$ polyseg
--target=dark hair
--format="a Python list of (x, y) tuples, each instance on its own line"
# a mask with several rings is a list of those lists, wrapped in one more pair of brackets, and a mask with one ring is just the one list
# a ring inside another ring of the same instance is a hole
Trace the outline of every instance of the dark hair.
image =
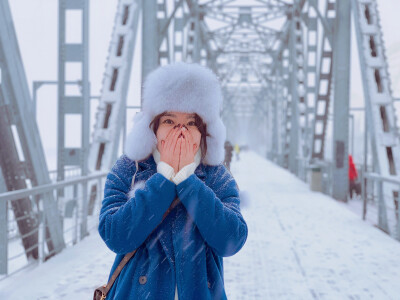
[[(207, 150), (207, 144), (206, 137), (211, 135), (207, 132), (207, 124), (203, 122), (202, 118), (199, 115), (195, 113), (194, 112), (195, 124), (201, 134), (200, 148), (201, 150), (201, 160), (203, 160), (206, 154)], [(156, 135), (160, 122), (161, 117), (167, 114), (169, 112), (163, 112), (163, 113), (156, 115), (149, 125), (150, 128), (153, 129), (154, 134)], [(155, 125), (152, 127), (153, 123)]]

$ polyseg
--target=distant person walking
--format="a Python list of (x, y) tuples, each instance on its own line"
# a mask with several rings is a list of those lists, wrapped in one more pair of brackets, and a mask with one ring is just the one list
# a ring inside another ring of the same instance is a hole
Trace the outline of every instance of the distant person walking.
[(350, 198), (353, 198), (353, 192), (357, 193), (355, 194), (357, 195), (361, 195), (361, 185), (358, 181), (358, 175), (357, 170), (353, 161), (352, 155), (347, 156), (349, 157), (348, 162), (349, 160), (349, 168), (348, 172), (349, 180), (349, 190)]
[(224, 163), (226, 167), (230, 170), (230, 165), (232, 158), (233, 147), (231, 143), (229, 141), (225, 141), (224, 147), (225, 149), (225, 158)]
[(241, 158), (239, 156), (240, 152), (240, 148), (238, 144), (235, 144), (234, 148), (236, 155), (236, 159), (237, 161)]

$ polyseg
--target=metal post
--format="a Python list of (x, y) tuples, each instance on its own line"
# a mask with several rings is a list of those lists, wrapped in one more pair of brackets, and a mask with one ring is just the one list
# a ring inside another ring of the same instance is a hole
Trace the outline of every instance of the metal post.
[(195, 36), (193, 52), (193, 62), (195, 62), (199, 63), (201, 58), (201, 48), (200, 29), (199, 14), (197, 2), (195, 4), (195, 13), (194, 17), (195, 31)]
[(143, 0), (142, 19), (142, 81), (144, 81), (147, 75), (159, 65), (159, 35), (157, 15), (157, 0)]
[(368, 129), (367, 123), (368, 119), (367, 121), (368, 116), (366, 112), (365, 110), (364, 115), (364, 168), (362, 182), (362, 187), (363, 207), (363, 220), (367, 219), (366, 218), (367, 208), (367, 180), (366, 176), (368, 172), (368, 132), (367, 127)]
[(378, 207), (378, 227), (387, 233), (390, 234), (387, 218), (387, 214), (386, 207), (384, 199), (383, 186), (383, 181), (380, 179), (378, 179), (378, 202), (379, 200)]
[(298, 172), (297, 161), (297, 157), (299, 153), (299, 113), (298, 108), (299, 104), (298, 85), (297, 74), (298, 70), (297, 68), (296, 45), (296, 29), (294, 19), (295, 9), (293, 9), (292, 15), (291, 26), (290, 39), (289, 43), (290, 63), (289, 67), (292, 68), (289, 75), (290, 81), (290, 87), (291, 107), (286, 109), (291, 109), (290, 124), (291, 122), (290, 133), (290, 138), (289, 161), (289, 169), (292, 173), (297, 174)]
[(78, 188), (77, 184), (74, 184), (73, 189), (73, 198), (75, 201), (75, 206), (74, 221), (74, 225), (73, 240), (72, 242), (74, 246), (78, 241), (78, 235), (79, 217), (79, 209), (78, 192)]
[[(57, 162), (57, 181), (64, 180), (65, 176), (65, 166), (80, 166), (82, 175), (88, 175), (88, 163), (87, 161), (89, 148), (90, 114), (90, 97), (89, 74), (89, 0), (73, 1), (59, 0), (58, 13), (59, 17), (58, 44), (59, 55), (58, 60), (58, 132), (57, 151), (58, 155)], [(65, 142), (65, 137), (66, 131), (71, 129), (66, 126), (65, 119), (68, 114), (77, 114), (81, 115), (81, 147), (66, 147)], [(68, 40), (66, 34), (69, 23), (73, 21), (67, 18), (67, 13), (72, 11), (81, 12), (81, 17), (82, 25), (81, 30), (82, 40), (76, 43)], [(81, 75), (77, 85), (80, 90), (80, 95), (71, 94), (65, 87), (68, 74), (66, 74), (68, 63), (81, 63), (80, 71)], [(57, 195), (64, 196), (64, 190), (61, 188)]]
[(398, 196), (397, 200), (399, 204), (397, 206), (397, 215), (396, 222), (397, 220), (396, 229), (396, 239), (400, 241), (400, 186), (399, 184), (399, 189)]
[(43, 209), (43, 205), (40, 204), (42, 204), (40, 200), (38, 205), (40, 217), (38, 231), (38, 245), (39, 259), (39, 263), (43, 263), (45, 260), (45, 252), (44, 254), (46, 231), (46, 224), (45, 226), (46, 219), (44, 216)]
[(334, 159), (332, 190), (332, 196), (338, 200), (347, 201), (349, 181), (348, 176), (348, 142), (349, 122), (348, 118), (349, 112), (349, 94), (350, 72), (350, 57), (351, 25), (351, 1), (337, 1), (336, 18), (335, 28), (334, 32), (335, 36), (334, 41), (334, 78), (335, 82), (334, 87), (334, 97), (333, 146)]
[(88, 235), (87, 226), (88, 205), (87, 193), (88, 187), (87, 188), (87, 183), (86, 181), (81, 184), (82, 190), (82, 194), (81, 192), (82, 198), (82, 203), (81, 218), (80, 235), (80, 239), (82, 239), (86, 236)]
[(7, 201), (0, 201), (0, 274), (4, 274), (6, 275), (8, 271), (8, 238), (7, 236), (8, 226), (7, 205)]
[(33, 113), (34, 111), (33, 115), (35, 116), (35, 120), (37, 117), (37, 89), (38, 89), (40, 85), (39, 85), (35, 82), (33, 82), (33, 90), (32, 88), (33, 96)]
[(277, 161), (278, 153), (278, 132), (279, 128), (278, 123), (278, 105), (279, 97), (278, 90), (280, 86), (278, 82), (279, 79), (278, 79), (281, 74), (278, 74), (280, 68), (275, 69), (274, 78), (274, 96), (272, 100), (271, 99), (272, 105), (272, 112), (273, 110), (272, 119), (272, 143), (270, 157), (269, 157), (272, 161), (276, 162)]
[(349, 152), (350, 153), (353, 155), (354, 155), (354, 116), (353, 114), (349, 114), (349, 118), (351, 122), (351, 148)]

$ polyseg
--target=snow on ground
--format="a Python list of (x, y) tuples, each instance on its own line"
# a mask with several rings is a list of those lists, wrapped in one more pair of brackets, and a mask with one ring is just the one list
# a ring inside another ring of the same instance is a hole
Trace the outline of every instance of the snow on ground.
[(400, 243), (369, 224), (361, 220), (361, 216), (355, 214), (342, 204), (323, 194), (310, 191), (306, 184), (287, 171), (253, 153), (244, 153), (240, 161), (232, 166), (232, 170), (241, 189), (248, 192), (249, 204), (243, 208), (243, 214), (248, 224), (249, 230), (248, 240), (240, 252), (231, 258), (225, 259), (225, 278), (229, 299), (400, 299)]
[[(355, 214), (344, 205), (320, 193), (311, 192), (306, 184), (287, 171), (280, 168), (252, 152), (242, 152), (239, 161), (233, 158), (232, 170), (243, 195), (242, 212), (247, 222), (249, 230), (248, 240), (240, 252), (231, 257), (224, 258), (224, 269), (226, 288), (228, 299), (351, 299), (400, 299), (400, 243), (369, 224), (362, 221), (360, 216)], [(0, 299), (91, 299), (94, 288), (106, 281), (114, 256), (102, 241), (97, 232), (93, 232), (90, 236), (75, 246), (37, 267), (28, 269), (0, 282)]]
[(62, 299), (92, 299), (93, 292), (94, 288), (106, 282), (109, 270), (112, 264), (114, 256), (112, 252), (109, 250), (96, 232), (92, 231), (91, 235), (86, 238), (75, 246), (68, 248), (61, 253), (41, 265), (34, 267), (34, 266), (0, 282), (0, 299), (14, 300), (25, 299), (47, 299), (51, 300)]

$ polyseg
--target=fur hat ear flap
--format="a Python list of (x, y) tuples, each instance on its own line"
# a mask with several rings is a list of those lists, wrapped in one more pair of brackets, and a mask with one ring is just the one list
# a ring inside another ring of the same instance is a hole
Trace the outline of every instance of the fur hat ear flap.
[(142, 112), (138, 112), (133, 119), (134, 123), (130, 131), (127, 136), (125, 143), (124, 152), (130, 160), (137, 160), (139, 161), (145, 159), (154, 150), (157, 145), (157, 139), (153, 131), (149, 126), (152, 120), (150, 115)]
[(226, 128), (224, 124), (220, 118), (219, 118), (207, 124), (207, 131), (209, 134), (206, 139), (207, 143), (207, 151), (206, 155), (204, 159), (205, 164), (212, 165), (217, 165), (223, 163), (225, 155), (225, 150), (224, 145), (226, 138)]

